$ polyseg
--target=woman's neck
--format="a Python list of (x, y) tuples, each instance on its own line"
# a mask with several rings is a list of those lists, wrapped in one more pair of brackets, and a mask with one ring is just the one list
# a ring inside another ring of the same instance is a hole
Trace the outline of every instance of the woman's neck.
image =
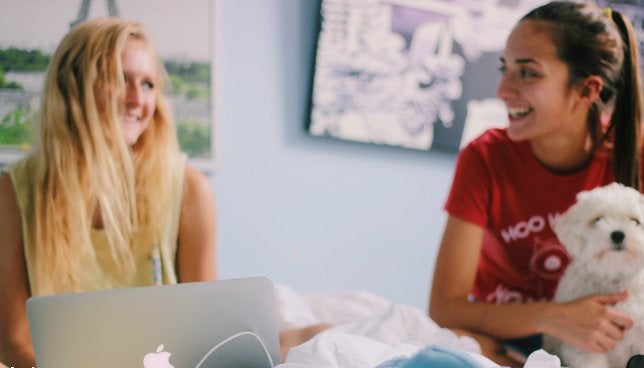
[(591, 160), (594, 152), (592, 140), (589, 134), (586, 134), (585, 138), (579, 139), (566, 139), (539, 141), (531, 141), (530, 144), (532, 151), (538, 161), (548, 169), (558, 174), (569, 174), (583, 169)]

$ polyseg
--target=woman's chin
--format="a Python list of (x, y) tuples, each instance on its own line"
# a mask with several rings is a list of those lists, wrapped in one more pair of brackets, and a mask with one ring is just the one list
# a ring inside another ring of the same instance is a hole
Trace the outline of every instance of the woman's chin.
[(126, 124), (123, 128), (124, 140), (129, 146), (133, 146), (139, 139), (146, 127), (142, 124), (131, 124), (133, 125)]
[(513, 141), (521, 141), (529, 139), (529, 135), (525, 125), (521, 122), (511, 122), (510, 123), (507, 129), (507, 133), (509, 138)]

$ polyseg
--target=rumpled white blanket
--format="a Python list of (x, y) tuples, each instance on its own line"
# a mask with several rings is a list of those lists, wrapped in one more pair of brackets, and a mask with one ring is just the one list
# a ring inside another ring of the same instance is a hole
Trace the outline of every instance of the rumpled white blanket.
[[(278, 314), (278, 324), (280, 329), (296, 328), (322, 323), (329, 323), (334, 327), (319, 334), (307, 342), (291, 349), (284, 363), (277, 367), (282, 368), (373, 368), (380, 364), (393, 358), (410, 357), (423, 348), (433, 344), (465, 351), (485, 367), (495, 368), (500, 366), (480, 354), (480, 347), (476, 341), (468, 337), (459, 337), (450, 330), (441, 328), (420, 309), (400, 304), (393, 303), (371, 293), (361, 291), (347, 292), (320, 292), (301, 295), (286, 285), (275, 283), (275, 290)], [(529, 359), (525, 367), (546, 367), (540, 364), (544, 358), (542, 353), (538, 361)], [(561, 367), (558, 363), (547, 367)]]

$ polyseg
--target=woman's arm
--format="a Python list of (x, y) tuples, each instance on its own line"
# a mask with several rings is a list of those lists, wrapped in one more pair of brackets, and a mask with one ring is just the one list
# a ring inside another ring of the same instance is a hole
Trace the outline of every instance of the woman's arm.
[(35, 362), (25, 304), (27, 299), (30, 295), (22, 241), (21, 217), (13, 186), (7, 174), (1, 174), (0, 179), (0, 254), (3, 254), (0, 258), (0, 362), (10, 367), (30, 367), (35, 366)]
[(210, 183), (204, 174), (187, 164), (185, 171), (184, 189), (179, 229), (177, 257), (179, 282), (188, 282), (212, 280), (216, 280), (216, 251), (215, 247), (216, 227), (216, 216), (213, 191)]
[(449, 216), (447, 222), (440, 249), (437, 256), (429, 307), (430, 317), (443, 327), (462, 329), (494, 337), (498, 339), (511, 339), (542, 332), (541, 328), (544, 303), (502, 305), (486, 303), (474, 303), (469, 301), (468, 297), (474, 284), (477, 267), (479, 262), (484, 230), (479, 226), (454, 216)]
[(599, 352), (605, 352), (614, 346), (615, 342), (623, 338), (623, 330), (631, 327), (633, 322), (629, 317), (614, 310), (609, 306), (626, 298), (627, 294), (603, 295), (595, 295), (564, 304), (545, 302), (518, 304), (503, 304), (477, 303), (468, 301), (468, 296), (474, 282), (483, 236), (483, 229), (479, 226), (453, 216), (449, 216), (436, 262), (428, 314), (441, 326), (454, 329), (467, 331), (499, 339), (511, 339), (541, 333), (548, 334), (588, 350)]

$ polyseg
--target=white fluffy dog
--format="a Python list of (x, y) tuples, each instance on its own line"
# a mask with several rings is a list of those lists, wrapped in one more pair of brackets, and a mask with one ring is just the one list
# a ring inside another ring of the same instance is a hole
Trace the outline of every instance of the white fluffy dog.
[(625, 337), (616, 347), (605, 354), (592, 353), (559, 341), (547, 340), (547, 346), (560, 356), (565, 364), (574, 368), (624, 368), (631, 356), (644, 352), (644, 197), (636, 190), (615, 183), (606, 186), (579, 193), (575, 204), (557, 219), (554, 229), (559, 239), (572, 257), (572, 262), (568, 267), (558, 287), (555, 297), (555, 302), (565, 302), (593, 294), (616, 293), (628, 290), (629, 295), (628, 299), (614, 306), (615, 309), (629, 315), (635, 322), (635, 326), (626, 332)]

